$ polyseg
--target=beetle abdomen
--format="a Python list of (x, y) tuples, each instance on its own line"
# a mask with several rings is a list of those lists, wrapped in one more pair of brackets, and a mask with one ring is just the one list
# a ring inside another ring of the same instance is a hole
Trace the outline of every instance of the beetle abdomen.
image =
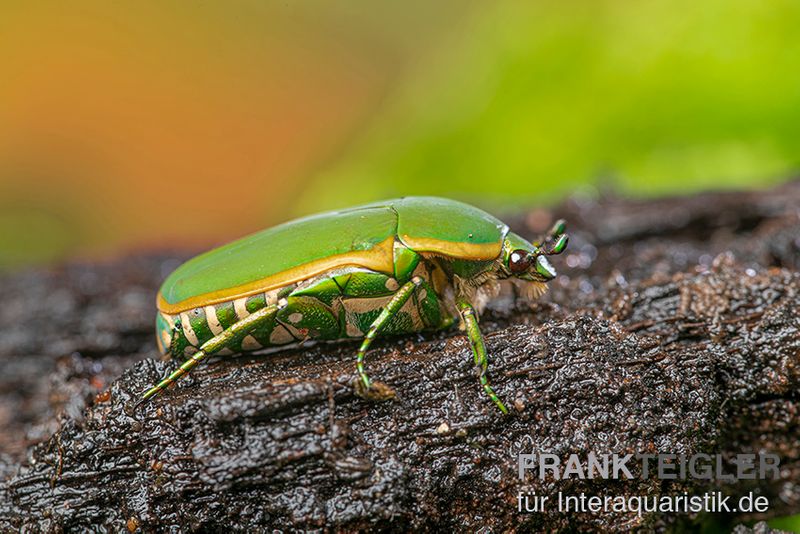
[[(197, 351), (203, 344), (251, 314), (269, 305), (277, 304), (279, 309), (275, 317), (241, 339), (234, 340), (222, 354), (245, 352), (300, 342), (308, 339), (327, 340), (364, 337), (374, 321), (399, 287), (398, 281), (389, 276), (360, 269), (344, 269), (303, 283), (228, 301), (195, 308), (172, 315), (159, 312), (157, 319), (157, 333), (159, 348), (163, 353), (185, 358)], [(384, 330), (387, 334), (402, 334), (437, 328), (450, 324), (451, 320), (439, 296), (432, 291), (423, 290), (409, 299)], [(425, 278), (428, 272), (420, 268), (418, 272)]]

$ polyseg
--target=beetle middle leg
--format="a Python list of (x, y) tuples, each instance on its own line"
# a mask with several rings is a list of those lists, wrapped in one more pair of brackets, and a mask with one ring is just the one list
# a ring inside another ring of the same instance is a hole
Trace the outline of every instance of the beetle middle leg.
[(372, 323), (357, 353), (357, 369), (359, 377), (356, 382), (356, 391), (358, 395), (370, 400), (385, 400), (394, 396), (393, 390), (384, 384), (378, 383), (373, 383), (364, 370), (364, 363), (365, 355), (372, 342), (380, 332), (401, 309), (418, 287), (429, 285), (422, 277), (415, 276), (408, 282), (401, 286), (381, 311), (377, 318)]
[(144, 394), (137, 406), (160, 393), (184, 376), (200, 363), (207, 356), (212, 355), (228, 347), (269, 321), (279, 312), (279, 306), (274, 304), (265, 307), (249, 315), (245, 318), (237, 322), (219, 334), (210, 339), (200, 346), (199, 350), (188, 359), (176, 370)]
[(484, 341), (479, 328), (475, 310), (471, 304), (465, 300), (460, 300), (457, 304), (470, 343), (474, 358), (475, 365), (479, 370), (479, 380), (486, 393), (505, 415), (509, 412), (490, 386), (487, 375), (488, 359)]

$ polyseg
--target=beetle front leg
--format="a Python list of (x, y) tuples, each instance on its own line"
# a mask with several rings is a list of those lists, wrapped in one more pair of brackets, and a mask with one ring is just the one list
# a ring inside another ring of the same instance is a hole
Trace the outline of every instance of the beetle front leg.
[(140, 405), (158, 394), (176, 382), (195, 367), (207, 356), (212, 355), (228, 347), (234, 342), (250, 333), (273, 318), (280, 308), (274, 304), (257, 311), (237, 322), (216, 336), (204, 343), (195, 354), (188, 359), (176, 370), (156, 385), (146, 392), (136, 406)]
[(546, 236), (541, 237), (535, 244), (543, 251), (545, 255), (557, 255), (564, 251), (568, 242), (568, 236), (565, 234), (566, 230), (566, 221), (562, 219), (558, 219), (553, 225)]
[(469, 340), (474, 357), (474, 361), (479, 370), (479, 380), (485, 392), (505, 415), (509, 412), (490, 386), (487, 375), (488, 359), (484, 341), (478, 325), (475, 309), (470, 303), (464, 300), (459, 300), (457, 305)]
[(402, 308), (417, 288), (428, 283), (422, 278), (416, 275), (408, 282), (401, 286), (372, 323), (358, 351), (356, 364), (359, 377), (356, 382), (356, 391), (358, 395), (369, 400), (384, 400), (394, 397), (394, 392), (390, 387), (380, 383), (373, 383), (364, 370), (364, 363), (365, 355), (371, 344), (378, 334)]

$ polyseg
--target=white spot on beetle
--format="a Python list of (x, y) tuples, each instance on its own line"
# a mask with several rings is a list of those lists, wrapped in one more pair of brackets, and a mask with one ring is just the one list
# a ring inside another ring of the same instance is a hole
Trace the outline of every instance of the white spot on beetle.
[(249, 316), (250, 312), (246, 308), (246, 298), (241, 298), (233, 300), (234, 308), (235, 312), (239, 320), (241, 320)]
[(387, 297), (381, 297), (373, 298), (363, 297), (361, 298), (349, 298), (343, 301), (343, 306), (348, 313), (352, 313), (363, 314), (378, 309), (382, 309), (390, 299)]
[(189, 315), (184, 311), (181, 315), (181, 325), (185, 336), (188, 342), (193, 346), (198, 346), (198, 339), (194, 331), (191, 326)]
[(281, 289), (276, 289), (264, 293), (266, 305), (268, 306), (277, 303), (277, 296), (280, 290)]
[(291, 314), (288, 317), (289, 322), (296, 324), (302, 321), (303, 317), (303, 313), (295, 312)]
[(247, 335), (249, 336), (244, 337), (242, 341), (242, 351), (251, 351), (260, 349), (263, 346), (251, 335)]
[(293, 342), (294, 338), (290, 334), (285, 328), (277, 324), (270, 335), (270, 344), (277, 345), (282, 345)]
[(210, 329), (215, 336), (223, 332), (223, 328), (219, 321), (217, 316), (215, 306), (206, 306), (205, 311), (207, 322)]
[(398, 281), (393, 278), (388, 278), (386, 282), (385, 281), (385, 286), (388, 290), (392, 291), (396, 291), (399, 287)]
[(159, 341), (159, 349), (162, 354), (166, 353), (166, 352), (169, 347), (171, 343), (171, 336), (169, 331), (163, 330), (162, 329)]
[(358, 326), (352, 322), (348, 321), (346, 325), (346, 334), (350, 337), (363, 337), (364, 334)]
[(173, 330), (175, 325), (175, 316), (168, 314), (166, 314), (159, 312), (162, 317), (166, 322), (168, 325), (170, 330)]

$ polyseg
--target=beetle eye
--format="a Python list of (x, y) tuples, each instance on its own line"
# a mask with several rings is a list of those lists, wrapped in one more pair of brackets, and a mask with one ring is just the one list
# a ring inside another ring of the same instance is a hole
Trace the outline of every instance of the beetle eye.
[(532, 262), (532, 258), (528, 251), (522, 250), (513, 250), (509, 257), (508, 266), (510, 271), (514, 274), (519, 274), (528, 270)]

